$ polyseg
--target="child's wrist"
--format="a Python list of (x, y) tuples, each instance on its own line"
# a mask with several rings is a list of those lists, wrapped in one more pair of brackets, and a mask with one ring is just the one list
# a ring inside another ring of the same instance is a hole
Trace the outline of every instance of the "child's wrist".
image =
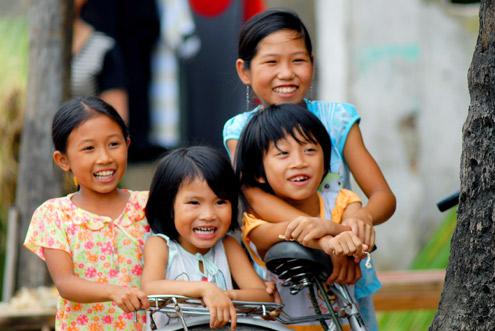
[(119, 292), (120, 286), (110, 284), (106, 284), (104, 290), (103, 288), (103, 293), (105, 293), (105, 297), (106, 297), (108, 301), (114, 301), (115, 297), (115, 293)]
[(327, 231), (327, 234), (331, 236), (335, 236), (342, 232), (350, 230), (350, 229), (348, 226), (331, 222), (325, 222), (326, 227)]
[(229, 298), (231, 300), (237, 300), (237, 296), (235, 290), (228, 290), (224, 292)]

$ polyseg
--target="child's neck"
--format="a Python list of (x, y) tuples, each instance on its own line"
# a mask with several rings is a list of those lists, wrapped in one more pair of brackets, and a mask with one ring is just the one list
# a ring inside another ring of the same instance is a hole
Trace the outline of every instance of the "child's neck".
[(199, 248), (195, 246), (194, 246), (189, 242), (182, 237), (180, 235), (177, 241), (183, 249), (192, 254), (201, 253), (199, 254), (203, 255), (207, 254), (210, 251), (212, 247), (206, 248)]
[(102, 194), (95, 194), (81, 187), (80, 191), (74, 194), (71, 199), (74, 204), (80, 208), (101, 216), (107, 216), (113, 219), (115, 219), (120, 216), (124, 209), (129, 198), (129, 192), (123, 190), (117, 189), (111, 192)]
[(318, 195), (319, 194), (315, 192), (315, 194), (314, 194), (308, 198), (303, 200), (287, 200), (285, 201), (299, 210), (313, 217), (319, 217), (320, 215), (320, 200)]

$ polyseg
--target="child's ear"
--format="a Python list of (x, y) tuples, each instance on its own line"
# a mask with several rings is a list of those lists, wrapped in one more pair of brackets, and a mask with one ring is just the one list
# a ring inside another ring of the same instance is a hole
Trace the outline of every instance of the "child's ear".
[(70, 166), (69, 161), (66, 155), (61, 152), (57, 150), (53, 152), (53, 159), (54, 161), (60, 169), (61, 168), (64, 172), (70, 171)]
[(126, 141), (127, 148), (129, 148), (129, 147), (131, 143), (131, 139), (129, 138), (127, 138)]
[(264, 184), (266, 184), (267, 181), (266, 180), (264, 177), (259, 177), (256, 179), (259, 183)]
[(243, 84), (247, 85), (251, 85), (251, 84), (250, 70), (249, 69), (245, 67), (245, 61), (241, 59), (238, 58), (236, 61), (236, 67), (237, 73), (239, 77)]

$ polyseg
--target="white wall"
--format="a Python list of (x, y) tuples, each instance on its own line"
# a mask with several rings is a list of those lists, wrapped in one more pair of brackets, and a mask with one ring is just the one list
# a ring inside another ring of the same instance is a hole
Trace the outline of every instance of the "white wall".
[(398, 200), (397, 211), (391, 220), (377, 228), (379, 249), (376, 254), (378, 263), (383, 268), (406, 268), (443, 216), (436, 209), (435, 202), (458, 188), (461, 141), (461, 128), (467, 114), (469, 99), (466, 77), (477, 33), (466, 28), (465, 21), (452, 15), (441, 4), (415, 0), (390, 1), (376, 0), (367, 2), (352, 0), (316, 0), (317, 54), (320, 79), (318, 98), (332, 100), (345, 100), (355, 104), (362, 117), (361, 128), (367, 146), (380, 165)]

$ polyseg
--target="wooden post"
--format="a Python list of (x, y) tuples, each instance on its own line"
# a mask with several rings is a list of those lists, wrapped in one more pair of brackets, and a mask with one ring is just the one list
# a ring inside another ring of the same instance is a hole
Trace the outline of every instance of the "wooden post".
[[(16, 196), (16, 207), (20, 217), (19, 230), (19, 243), (23, 243), (32, 214), (36, 207), (46, 200), (62, 194), (62, 183), (60, 173), (56, 171), (52, 161), (51, 120), (56, 110), (69, 94), (70, 64), (73, 11), (73, 2), (65, 0), (38, 0), (30, 2), (29, 14), (30, 32), (29, 70), (27, 92), (27, 108), (25, 114), (20, 153), (20, 163)], [(16, 282), (17, 288), (24, 286), (37, 286), (49, 283), (49, 278), (44, 265), (41, 260), (19, 246), (19, 257), (17, 265)]]

